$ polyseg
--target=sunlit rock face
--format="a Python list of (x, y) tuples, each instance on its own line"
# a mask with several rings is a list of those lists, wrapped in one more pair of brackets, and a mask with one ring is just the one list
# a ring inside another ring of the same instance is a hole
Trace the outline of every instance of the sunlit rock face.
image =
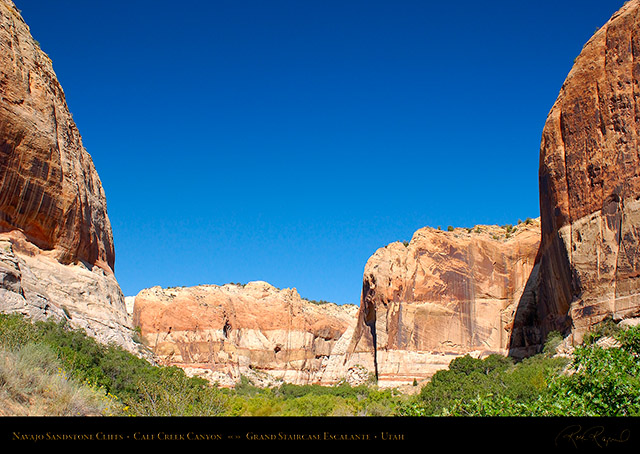
[(29, 29), (10, 0), (1, 0), (0, 6), (0, 228), (4, 231), (20, 230), (29, 241), (62, 263), (74, 263), (81, 260), (112, 272), (114, 265), (114, 249), (111, 228), (107, 214), (105, 195), (99, 178), (90, 156), (84, 148), (78, 131), (67, 106), (64, 93), (54, 73), (51, 61), (31, 36)]
[(368, 380), (368, 372), (361, 366), (347, 361), (345, 355), (355, 324), (357, 307), (353, 305), (318, 304), (302, 299), (295, 289), (278, 289), (265, 282), (257, 281), (245, 285), (229, 284), (223, 286), (209, 285), (163, 289), (159, 287), (144, 290), (135, 297), (132, 322), (140, 331), (143, 343), (153, 352), (161, 364), (180, 366), (191, 375), (197, 375), (223, 386), (235, 386), (244, 375), (257, 384), (267, 386), (284, 382), (298, 384), (335, 384), (343, 380), (356, 384)]
[(0, 247), (0, 310), (4, 312), (21, 312), (37, 319), (53, 317), (85, 329), (100, 340), (118, 343), (135, 350), (122, 294), (114, 276), (114, 248), (111, 228), (107, 213), (105, 194), (91, 158), (84, 148), (78, 131), (67, 106), (64, 93), (54, 73), (51, 60), (40, 48), (14, 4), (8, 0), (0, 0)]
[(397, 242), (380, 249), (368, 260), (364, 271), (362, 297), (357, 326), (349, 352), (361, 358), (359, 361), (375, 372), (382, 386), (397, 386), (428, 378), (439, 369), (446, 368), (453, 358), (467, 354), (481, 357), (492, 353), (507, 354), (515, 310), (522, 296), (534, 265), (540, 239), (539, 220), (529, 220), (513, 227), (479, 226), (472, 229), (456, 229), (447, 232), (429, 228), (418, 230), (408, 244)]
[(536, 287), (533, 297), (519, 308), (512, 344), (513, 351), (521, 354), (538, 350), (549, 331), (559, 331), (569, 336), (573, 342), (579, 342), (590, 327), (608, 317), (618, 320), (639, 316), (640, 312), (640, 144), (638, 139), (640, 56), (640, 2), (635, 0), (627, 3), (586, 43), (567, 77), (549, 114), (542, 134), (539, 177), (542, 235), (539, 263), (532, 278), (532, 287)]

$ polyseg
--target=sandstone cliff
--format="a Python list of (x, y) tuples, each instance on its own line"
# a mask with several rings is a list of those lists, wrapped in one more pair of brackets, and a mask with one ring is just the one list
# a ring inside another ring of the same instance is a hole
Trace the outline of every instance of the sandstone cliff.
[(114, 341), (134, 349), (122, 293), (114, 277), (114, 247), (103, 188), (91, 158), (83, 146), (80, 136), (67, 106), (64, 93), (54, 73), (51, 60), (42, 52), (16, 7), (10, 0), (0, 0), (0, 310), (7, 312), (21, 312), (36, 318), (52, 317), (69, 320), (73, 326), (82, 327), (101, 340)]
[(512, 342), (512, 352), (520, 356), (537, 350), (549, 331), (559, 331), (569, 336), (573, 342), (579, 342), (590, 327), (608, 317), (619, 320), (640, 315), (640, 166), (638, 116), (640, 95), (638, 58), (640, 54), (640, 1), (634, 0), (627, 3), (587, 42), (566, 79), (546, 121), (541, 140), (539, 179), (542, 235), (538, 264), (531, 277), (532, 297), (523, 301), (519, 309)]
[(419, 229), (408, 244), (397, 242), (380, 249), (368, 260), (364, 272), (362, 296), (358, 322), (349, 351), (362, 364), (376, 372), (380, 384), (384, 386), (397, 386), (428, 378), (439, 369), (446, 368), (453, 358), (467, 354), (481, 356), (493, 353), (506, 354), (509, 342), (515, 311), (533, 267), (540, 239), (539, 220), (531, 220), (513, 227), (479, 226), (472, 229), (456, 229), (447, 232), (429, 228)]
[(154, 352), (160, 363), (179, 366), (192, 375), (197, 375), (224, 386), (234, 386), (244, 375), (261, 385), (269, 385), (282, 381), (297, 384), (334, 384), (346, 379), (352, 383), (360, 383), (368, 378), (368, 372), (356, 364), (345, 364), (345, 355), (355, 324), (357, 307), (352, 305), (318, 304), (303, 300), (294, 289), (277, 289), (267, 283), (257, 281), (245, 285), (229, 284), (223, 286), (207, 285), (185, 288), (162, 289), (158, 287), (144, 290), (134, 298), (133, 322), (140, 330), (143, 343)]
[(105, 194), (91, 158), (83, 146), (80, 136), (67, 106), (64, 94), (53, 70), (51, 61), (40, 49), (14, 5), (8, 0), (1, 0), (0, 6), (0, 138), (0, 228), (4, 231), (21, 230), (29, 241), (62, 263), (73, 263), (81, 260), (112, 272), (114, 265), (114, 250), (111, 229), (107, 214)]

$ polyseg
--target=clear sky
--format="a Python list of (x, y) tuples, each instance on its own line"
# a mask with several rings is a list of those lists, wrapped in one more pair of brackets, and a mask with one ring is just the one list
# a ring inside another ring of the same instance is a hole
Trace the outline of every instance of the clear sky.
[(407, 240), (421, 227), (504, 224), (539, 215), (537, 171), (540, 139), (544, 121), (570, 68), (585, 42), (624, 2), (620, 0), (457, 1), (299, 0), (14, 0), (44, 51), (50, 56), (87, 149), (92, 156), (105, 189), (116, 248), (116, 275), (125, 295), (134, 295), (144, 288), (265, 280), (280, 288), (295, 287), (304, 298), (358, 304), (365, 262), (377, 249), (393, 241)]

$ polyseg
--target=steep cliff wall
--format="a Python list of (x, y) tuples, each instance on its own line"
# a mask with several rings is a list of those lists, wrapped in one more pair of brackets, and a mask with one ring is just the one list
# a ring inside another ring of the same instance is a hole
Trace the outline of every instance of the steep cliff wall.
[(78, 131), (67, 106), (64, 93), (54, 73), (51, 60), (42, 52), (16, 7), (10, 0), (0, 0), (0, 310), (4, 312), (20, 312), (36, 318), (67, 319), (72, 325), (83, 328), (100, 340), (116, 342), (134, 349), (122, 293), (114, 276), (114, 247), (103, 188), (91, 158), (84, 148)]
[(447, 366), (453, 358), (466, 354), (480, 356), (492, 353), (506, 354), (516, 308), (533, 268), (540, 237), (538, 219), (509, 228), (494, 226), (478, 226), (472, 229), (456, 229), (450, 232), (426, 228), (417, 231), (407, 245), (397, 242), (380, 249), (368, 260), (364, 271), (362, 297), (357, 326), (349, 352), (360, 357), (359, 361), (376, 372), (381, 383), (394, 386), (429, 377), (436, 371)]
[(355, 364), (345, 364), (345, 353), (353, 332), (357, 307), (352, 305), (318, 304), (303, 300), (294, 289), (277, 289), (265, 282), (252, 282), (245, 285), (229, 284), (223, 286), (205, 285), (196, 287), (163, 289), (156, 287), (142, 291), (135, 298), (132, 323), (140, 329), (143, 342), (153, 351), (161, 363), (180, 366), (190, 374), (200, 376), (224, 386), (233, 386), (245, 375), (259, 384), (268, 385), (283, 381), (298, 384), (335, 384), (344, 379), (356, 384), (369, 378), (367, 371)]
[(67, 106), (64, 93), (53, 70), (51, 61), (40, 49), (14, 5), (8, 0), (1, 0), (0, 6), (0, 229), (5, 232), (19, 229), (29, 241), (62, 263), (73, 263), (81, 260), (112, 273), (114, 265), (114, 249), (110, 223), (107, 215), (105, 194), (90, 156), (84, 148), (80, 136)]
[(536, 288), (533, 297), (523, 302), (519, 309), (512, 342), (513, 352), (535, 351), (550, 331), (558, 331), (570, 336), (573, 342), (579, 342), (590, 327), (608, 317), (618, 320), (640, 315), (640, 144), (638, 136), (640, 101), (640, 1), (634, 0), (627, 3), (587, 42), (567, 77), (549, 114), (542, 134), (539, 177), (542, 234), (539, 261), (532, 279), (532, 287)]

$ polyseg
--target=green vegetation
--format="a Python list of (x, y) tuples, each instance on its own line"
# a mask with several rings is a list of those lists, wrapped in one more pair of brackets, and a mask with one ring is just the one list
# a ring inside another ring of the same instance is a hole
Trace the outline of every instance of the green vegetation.
[(30, 343), (11, 351), (0, 350), (0, 402), (2, 406), (0, 415), (86, 416), (99, 415), (111, 415), (117, 406), (115, 397), (89, 382), (82, 382), (69, 378), (65, 373), (54, 351), (46, 345)]
[[(543, 353), (519, 362), (496, 354), (483, 359), (466, 356), (453, 360), (448, 369), (439, 371), (419, 391), (417, 380), (413, 384), (416, 394), (406, 395), (393, 390), (380, 390), (372, 383), (354, 386), (344, 383), (334, 386), (280, 384), (271, 388), (259, 388), (244, 376), (235, 389), (222, 389), (198, 378), (189, 378), (181, 369), (174, 367), (157, 367), (118, 348), (99, 344), (81, 332), (69, 329), (64, 323), (43, 322), (31, 323), (19, 315), (0, 315), (0, 404), (7, 414), (168, 416), (174, 415), (275, 416), (637, 416), (640, 412), (640, 327), (621, 329), (611, 321), (606, 321), (586, 336), (584, 344), (576, 348), (572, 358), (553, 355), (562, 338), (557, 334), (550, 334)], [(605, 348), (597, 341), (605, 337), (614, 338), (617, 346)]]
[(306, 301), (312, 304), (319, 305), (336, 304), (329, 301), (323, 300), (309, 300), (307, 299)]
[[(585, 343), (575, 349), (572, 359), (551, 356), (560, 338), (556, 335), (549, 336), (544, 352), (517, 364), (509, 364), (509, 359), (492, 357), (481, 360), (465, 357), (454, 360), (448, 370), (436, 373), (431, 381), (422, 390), (419, 396), (402, 408), (401, 415), (477, 416), (636, 416), (640, 414), (640, 327), (625, 329), (613, 328), (611, 322), (606, 322), (587, 337)], [(603, 336), (613, 336), (619, 343), (619, 347), (603, 348), (595, 342)]]
[[(65, 415), (196, 416), (341, 416), (352, 415), (371, 416), (392, 415), (401, 397), (394, 391), (365, 386), (353, 387), (345, 383), (331, 387), (314, 385), (300, 386), (285, 384), (275, 388), (265, 389), (255, 386), (245, 377), (234, 390), (220, 388), (198, 378), (190, 378), (178, 367), (157, 367), (117, 347), (101, 345), (81, 331), (69, 329), (65, 323), (43, 322), (31, 323), (20, 315), (0, 315), (0, 400), (6, 408), (9, 401), (26, 402), (36, 394), (45, 402), (54, 388), (64, 403), (40, 405), (41, 410), (25, 409), (25, 413), (36, 411), (43, 414)], [(15, 358), (29, 359), (21, 369), (42, 377), (37, 380), (16, 371), (17, 367), (8, 368), (4, 363), (15, 362)], [(81, 402), (75, 401), (83, 395)], [(67, 395), (76, 397), (72, 400)]]

